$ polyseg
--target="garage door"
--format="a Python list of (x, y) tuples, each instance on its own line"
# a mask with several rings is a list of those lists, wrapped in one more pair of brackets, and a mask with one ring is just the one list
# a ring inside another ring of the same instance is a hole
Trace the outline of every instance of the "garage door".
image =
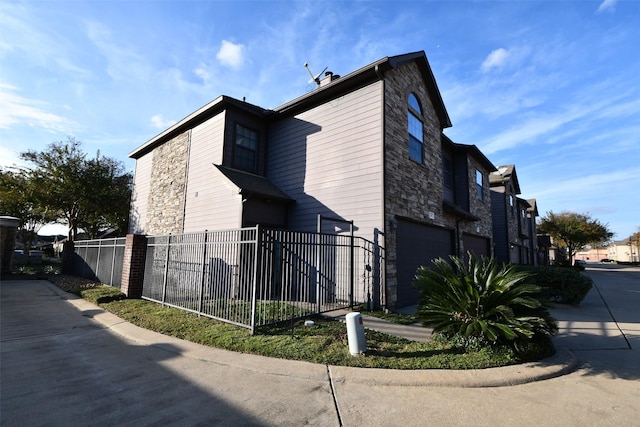
[(419, 266), (430, 266), (432, 259), (440, 257), (447, 259), (453, 252), (453, 230), (449, 230), (398, 219), (397, 236), (397, 307), (413, 305), (417, 303), (419, 292), (411, 285), (416, 271)]
[(474, 252), (476, 256), (490, 256), (490, 242), (488, 238), (467, 234), (463, 234), (463, 241), (465, 257), (467, 252)]

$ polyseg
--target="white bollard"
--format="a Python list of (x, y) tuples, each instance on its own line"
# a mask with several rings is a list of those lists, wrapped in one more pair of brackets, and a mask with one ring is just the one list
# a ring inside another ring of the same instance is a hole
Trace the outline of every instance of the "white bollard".
[(346, 316), (347, 333), (350, 355), (359, 355), (366, 352), (366, 341), (362, 316), (358, 311), (353, 313), (348, 313)]

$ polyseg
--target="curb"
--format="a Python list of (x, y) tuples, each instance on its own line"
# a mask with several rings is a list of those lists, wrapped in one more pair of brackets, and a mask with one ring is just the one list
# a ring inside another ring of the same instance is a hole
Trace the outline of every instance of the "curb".
[(327, 381), (384, 386), (418, 386), (470, 388), (500, 387), (524, 384), (558, 377), (575, 371), (578, 366), (578, 360), (568, 348), (559, 348), (555, 355), (540, 361), (494, 368), (465, 370), (441, 370), (435, 369), (413, 370), (404, 370), (350, 367), (318, 364), (309, 362), (272, 358), (264, 356), (233, 352), (187, 341), (165, 335), (136, 326), (95, 305), (73, 294), (67, 293), (49, 282), (45, 282), (52, 291), (89, 317), (116, 334), (141, 345), (153, 346), (180, 356), (203, 360), (220, 365), (273, 375)]
[(494, 368), (463, 370), (439, 370), (435, 369), (415, 370), (396, 370), (369, 368), (358, 368), (339, 366), (330, 366), (331, 376), (335, 382), (388, 386), (427, 386), (469, 388), (482, 388), (512, 386), (554, 378), (573, 372), (578, 367), (578, 360), (569, 349), (562, 348), (557, 350), (555, 355), (540, 361)]

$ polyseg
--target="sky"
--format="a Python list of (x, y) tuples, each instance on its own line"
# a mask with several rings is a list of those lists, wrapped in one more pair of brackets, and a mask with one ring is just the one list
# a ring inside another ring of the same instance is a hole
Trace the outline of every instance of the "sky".
[(453, 126), (444, 132), (457, 143), (474, 144), (497, 166), (515, 164), (523, 199), (536, 198), (541, 216), (566, 211), (585, 213), (607, 225), (619, 241), (640, 228), (640, 0), (530, 1), (252, 1), (14, 1), (0, 0), (0, 168), (23, 164), (18, 153), (28, 150), (44, 151), (50, 143), (75, 137), (89, 156), (97, 153), (120, 160), (132, 172), (136, 163), (127, 155), (163, 130), (219, 96), (228, 95), (267, 108), (274, 108), (313, 89), (304, 62), (316, 74), (326, 67), (342, 76), (384, 57), (425, 50)]

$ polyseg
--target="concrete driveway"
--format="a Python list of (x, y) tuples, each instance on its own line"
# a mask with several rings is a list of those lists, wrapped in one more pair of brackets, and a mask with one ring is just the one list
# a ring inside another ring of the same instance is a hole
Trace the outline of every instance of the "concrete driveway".
[(446, 386), (409, 379), (431, 376), (441, 378), (460, 376), (468, 378), (504, 375), (531, 367), (515, 367), (463, 372), (398, 372), (384, 370), (343, 368), (266, 358), (211, 349), (137, 328), (85, 301), (72, 298), (45, 281), (2, 282), (0, 304), (1, 316), (0, 426), (72, 425), (234, 425), (394, 426), (398, 425), (551, 426), (640, 426), (640, 269), (613, 265), (588, 265), (587, 272), (597, 284), (580, 306), (558, 306), (553, 312), (562, 327), (556, 341), (557, 348), (569, 348), (578, 359), (578, 369), (556, 378), (505, 387), (468, 388), (461, 382)]

